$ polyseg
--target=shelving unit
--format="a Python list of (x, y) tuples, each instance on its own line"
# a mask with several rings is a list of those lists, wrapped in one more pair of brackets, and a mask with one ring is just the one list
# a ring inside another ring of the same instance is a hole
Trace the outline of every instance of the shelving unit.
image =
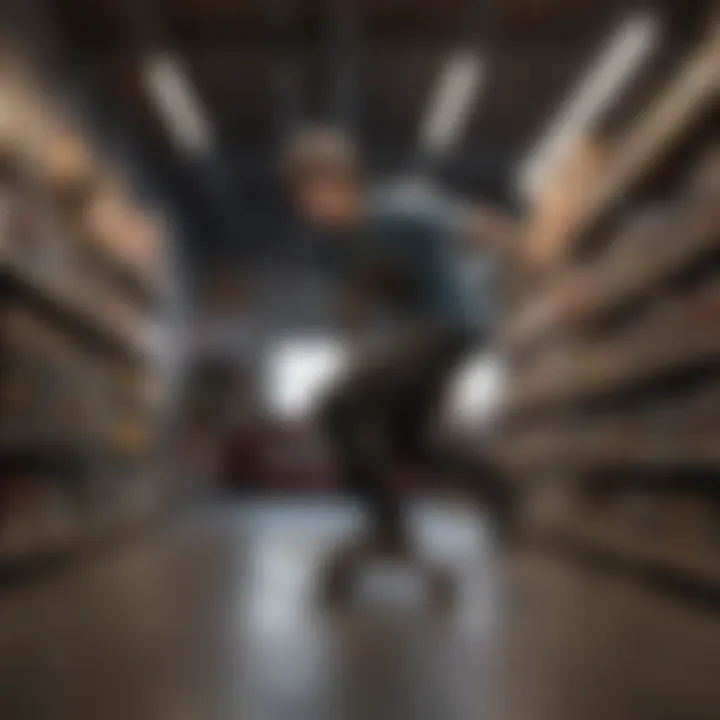
[[(705, 37), (682, 62), (655, 101), (609, 149), (603, 169), (572, 218), (548, 240), (555, 252), (544, 269), (544, 282), (533, 278), (532, 289), (513, 306), (501, 340), (509, 365), (509, 390), (498, 422), (497, 450), (528, 490), (528, 527), (533, 536), (602, 557), (644, 575), (702, 587), (720, 597), (720, 413), (720, 23), (714, 15)], [(632, 500), (638, 512), (626, 513), (621, 509)]]
[(85, 340), (101, 350), (113, 354), (131, 362), (142, 362), (151, 350), (148, 340), (135, 324), (110, 319), (91, 304), (64, 288), (53, 286), (53, 282), (43, 279), (30, 267), (26, 268), (0, 257), (0, 293), (22, 299), (34, 307), (37, 312), (47, 317), (55, 324), (64, 328), (67, 332)]
[[(0, 572), (29, 566), (73, 551), (132, 526), (160, 507), (168, 489), (159, 467), (157, 438), (161, 405), (149, 390), (161, 379), (168, 329), (165, 323), (171, 280), (165, 276), (170, 242), (162, 222), (141, 202), (109, 159), (66, 117), (55, 116), (47, 94), (25, 90), (15, 101), (25, 122), (0, 129)], [(43, 135), (27, 135), (27, 117), (43, 115)]]
[[(560, 239), (553, 243), (561, 259), (576, 251), (587, 237), (615, 210), (618, 203), (635, 189), (638, 184), (657, 170), (687, 134), (712, 111), (717, 102), (720, 69), (720, 28), (714, 26), (703, 44), (685, 63), (667, 89), (649, 110), (613, 149), (611, 165), (586, 200), (583, 211), (574, 216), (570, 226), (560, 231)], [(556, 295), (557, 291), (550, 289), (519, 310), (509, 323), (504, 342), (511, 348), (519, 350), (550, 331), (561, 318), (566, 307)]]
[[(579, 553), (620, 569), (629, 570), (646, 578), (672, 584), (708, 595), (715, 596), (720, 582), (720, 566), (708, 538), (698, 538), (694, 544), (677, 542), (683, 533), (669, 533), (666, 528), (642, 533), (622, 522), (610, 523), (607, 518), (598, 518), (576, 510), (571, 514), (567, 512), (538, 519), (535, 530), (547, 540), (558, 543)], [(658, 540), (659, 534), (664, 540)]]

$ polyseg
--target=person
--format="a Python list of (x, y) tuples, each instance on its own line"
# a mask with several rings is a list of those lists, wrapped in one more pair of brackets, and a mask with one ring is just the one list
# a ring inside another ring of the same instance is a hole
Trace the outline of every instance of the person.
[[(377, 190), (371, 187), (358, 150), (349, 137), (334, 127), (307, 128), (291, 139), (282, 155), (282, 172), (296, 213), (312, 229), (306, 247), (309, 264), (331, 283), (341, 332), (349, 333), (353, 359), (349, 370), (326, 397), (320, 415), (321, 425), (330, 444), (344, 488), (363, 499), (371, 512), (372, 528), (365, 538), (338, 553), (328, 574), (329, 593), (345, 592), (359, 559), (374, 554), (408, 557), (411, 553), (402, 502), (393, 479), (399, 463), (435, 467), (444, 455), (435, 438), (436, 418), (445, 385), (464, 356), (486, 340), (496, 316), (498, 256), (511, 234), (512, 224), (499, 213), (467, 209), (418, 182)], [(475, 289), (463, 279), (469, 244), (481, 250), (479, 266), (484, 278)], [(493, 500), (504, 496), (497, 481), (484, 478), (484, 486)]]

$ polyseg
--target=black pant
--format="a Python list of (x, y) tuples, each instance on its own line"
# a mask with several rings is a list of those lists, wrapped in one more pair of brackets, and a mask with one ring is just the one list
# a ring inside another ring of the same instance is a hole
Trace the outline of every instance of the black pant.
[(323, 407), (322, 425), (337, 464), (341, 482), (346, 490), (358, 496), (368, 504), (378, 530), (394, 535), (402, 533), (402, 519), (400, 503), (391, 475), (398, 461), (430, 464), (429, 450), (433, 447), (431, 434), (440, 400), (453, 371), (478, 339), (468, 334), (454, 331), (428, 329), (400, 339), (391, 347), (370, 357), (349, 373), (331, 392)]

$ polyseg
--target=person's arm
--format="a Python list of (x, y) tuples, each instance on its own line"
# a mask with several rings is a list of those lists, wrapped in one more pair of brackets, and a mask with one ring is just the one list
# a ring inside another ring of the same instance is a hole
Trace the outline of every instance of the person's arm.
[(355, 336), (367, 325), (369, 318), (369, 298), (365, 281), (359, 270), (358, 258), (353, 249), (342, 244), (325, 241), (322, 237), (318, 240), (311, 236), (305, 248), (305, 261), (321, 284), (328, 290), (330, 321), (337, 332), (344, 336)]
[(353, 263), (346, 273), (344, 283), (338, 298), (337, 317), (341, 331), (345, 332), (354, 339), (360, 340), (371, 324), (372, 316), (387, 290), (388, 280), (385, 276), (382, 263), (378, 258), (365, 252), (362, 256), (355, 258)]
[(468, 252), (484, 251), (502, 256), (515, 255), (517, 250), (522, 232), (521, 222), (503, 209), (486, 204), (479, 204), (456, 199), (439, 191), (429, 195), (425, 202), (418, 202), (413, 209), (416, 219), (450, 237), (455, 237)]
[(367, 284), (358, 272), (346, 280), (338, 299), (337, 318), (341, 330), (353, 336), (358, 335), (367, 326), (370, 313), (371, 298)]
[(506, 256), (514, 255), (517, 249), (521, 230), (518, 221), (502, 211), (488, 206), (475, 206), (465, 212), (463, 234), (470, 247), (474, 249), (490, 251)]

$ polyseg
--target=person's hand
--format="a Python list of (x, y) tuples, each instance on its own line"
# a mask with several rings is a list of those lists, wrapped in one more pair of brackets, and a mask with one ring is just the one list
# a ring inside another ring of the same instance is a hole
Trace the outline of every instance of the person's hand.
[(474, 247), (497, 252), (511, 252), (515, 247), (521, 234), (521, 229), (518, 221), (503, 211), (487, 206), (474, 208), (471, 214), (469, 233), (471, 243)]

